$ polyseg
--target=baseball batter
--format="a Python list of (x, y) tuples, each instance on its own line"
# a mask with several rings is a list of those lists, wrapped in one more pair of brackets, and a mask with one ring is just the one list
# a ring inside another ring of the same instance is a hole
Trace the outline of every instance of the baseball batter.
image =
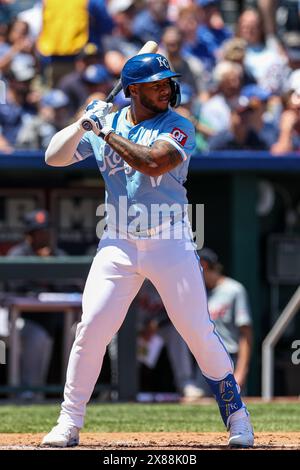
[(253, 433), (246, 407), (240, 398), (239, 389), (233, 375), (232, 362), (209, 317), (205, 287), (188, 225), (185, 208), (187, 204), (186, 191), (182, 184), (186, 181), (190, 156), (195, 146), (194, 125), (170, 109), (179, 103), (180, 91), (178, 83), (174, 80), (178, 75), (172, 72), (166, 58), (159, 54), (142, 54), (129, 59), (123, 69), (121, 79), (125, 95), (131, 98), (131, 105), (116, 113), (110, 113), (112, 105), (101, 101), (91, 102), (83, 117), (54, 136), (46, 152), (46, 162), (53, 166), (67, 166), (94, 155), (106, 185), (107, 227), (101, 240), (87, 279), (83, 297), (83, 312), (69, 360), (63, 403), (58, 423), (43, 440), (44, 445), (63, 447), (77, 445), (79, 441), (79, 431), (83, 426), (86, 407), (100, 372), (106, 347), (122, 324), (130, 304), (146, 278), (150, 279), (160, 294), (171, 320), (190, 348), (215, 396), (225, 425), (230, 432), (229, 445), (246, 447), (253, 446)]

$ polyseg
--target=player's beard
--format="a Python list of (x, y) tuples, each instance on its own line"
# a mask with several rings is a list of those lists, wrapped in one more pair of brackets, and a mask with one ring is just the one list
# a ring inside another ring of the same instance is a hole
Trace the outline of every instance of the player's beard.
[(155, 104), (153, 101), (148, 98), (146, 94), (144, 94), (140, 89), (140, 93), (139, 95), (140, 99), (140, 103), (146, 108), (155, 113), (161, 113), (167, 111), (169, 104), (169, 102), (161, 102), (162, 104), (162, 106), (160, 107), (156, 105)]

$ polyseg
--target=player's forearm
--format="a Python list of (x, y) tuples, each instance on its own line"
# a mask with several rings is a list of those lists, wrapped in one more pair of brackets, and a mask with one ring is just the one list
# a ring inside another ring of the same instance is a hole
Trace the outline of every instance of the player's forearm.
[(65, 128), (60, 131), (53, 136), (47, 149), (45, 155), (45, 160), (48, 165), (60, 167), (61, 166), (67, 166), (75, 162), (73, 157), (80, 141), (85, 132), (80, 126), (77, 122)]
[(126, 139), (121, 136), (114, 133), (112, 133), (107, 136), (106, 141), (131, 167), (149, 176), (157, 176), (158, 165), (155, 161), (152, 150), (151, 148), (146, 146), (134, 143)]
[(165, 141), (159, 141), (159, 144), (155, 143), (156, 147), (150, 147), (134, 143), (114, 133), (110, 133), (106, 138), (106, 142), (133, 168), (149, 176), (159, 176), (169, 171), (178, 164), (178, 153), (175, 148), (170, 151), (170, 149)]

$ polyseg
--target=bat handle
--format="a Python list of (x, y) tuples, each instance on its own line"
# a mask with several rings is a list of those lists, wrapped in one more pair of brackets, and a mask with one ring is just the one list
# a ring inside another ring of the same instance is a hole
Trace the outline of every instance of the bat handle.
[(117, 94), (121, 91), (122, 87), (120, 80), (114, 89), (113, 89), (105, 99), (105, 102), (113, 102), (114, 99)]

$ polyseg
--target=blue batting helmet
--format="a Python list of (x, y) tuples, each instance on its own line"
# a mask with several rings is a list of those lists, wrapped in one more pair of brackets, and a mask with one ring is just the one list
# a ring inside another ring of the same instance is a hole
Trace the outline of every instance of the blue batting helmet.
[[(128, 87), (133, 84), (142, 83), (148, 83), (161, 80), (168, 78), (172, 79), (181, 75), (172, 71), (167, 59), (160, 54), (147, 53), (134, 56), (125, 63), (121, 75), (121, 81), (125, 96), (129, 97), (130, 95)], [(172, 95), (170, 101), (171, 106), (175, 107), (180, 104), (180, 93), (179, 84), (173, 80), (171, 80)]]

